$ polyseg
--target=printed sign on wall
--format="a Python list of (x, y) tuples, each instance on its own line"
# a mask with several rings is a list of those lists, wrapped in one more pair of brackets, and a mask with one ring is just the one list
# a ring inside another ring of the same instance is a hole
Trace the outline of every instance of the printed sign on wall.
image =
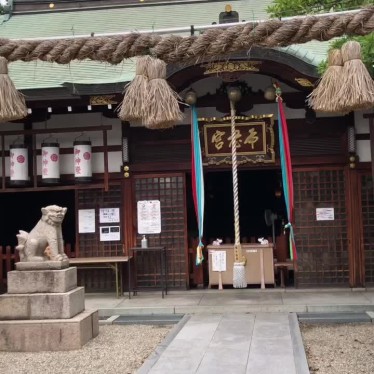
[(316, 220), (319, 221), (334, 220), (334, 208), (316, 208)]
[(145, 200), (137, 202), (138, 234), (157, 234), (161, 233), (161, 217), (160, 200)]
[(79, 233), (95, 233), (95, 209), (82, 209), (78, 210), (78, 229)]

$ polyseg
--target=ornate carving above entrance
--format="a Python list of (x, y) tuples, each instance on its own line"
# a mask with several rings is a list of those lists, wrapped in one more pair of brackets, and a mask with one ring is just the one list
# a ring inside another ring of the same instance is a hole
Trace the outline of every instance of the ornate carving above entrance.
[(204, 75), (213, 74), (229, 73), (242, 72), (258, 72), (259, 70), (258, 66), (261, 64), (261, 61), (249, 61), (233, 60), (235, 61), (217, 62), (213, 62), (203, 66), (205, 68)]

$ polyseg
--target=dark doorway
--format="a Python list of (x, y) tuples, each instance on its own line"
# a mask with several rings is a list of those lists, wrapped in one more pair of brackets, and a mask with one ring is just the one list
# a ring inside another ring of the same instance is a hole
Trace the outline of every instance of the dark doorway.
[[(258, 238), (262, 237), (271, 239), (272, 235), (272, 227), (265, 222), (265, 210), (270, 210), (278, 216), (275, 222), (275, 236), (279, 235), (282, 227), (282, 220), (285, 219), (285, 207), (281, 183), (281, 176), (279, 172), (275, 170), (258, 170), (254, 171), (238, 171), (239, 206), (240, 224), (241, 242), (257, 242)], [(206, 194), (205, 217), (205, 236), (209, 244), (217, 238), (222, 238), (224, 243), (235, 243), (234, 228), (233, 191), (232, 174), (231, 170), (223, 172), (210, 172), (205, 174), (205, 190)]]
[(0, 205), (1, 209), (0, 220), (0, 245), (4, 246), (9, 245), (13, 247), (17, 245), (17, 240), (16, 236), (21, 229), (29, 233), (41, 218), (41, 208), (50, 205), (58, 205), (63, 207), (67, 207), (67, 212), (62, 225), (62, 230), (65, 243), (75, 244), (75, 190), (69, 190), (67, 191), (52, 191), (32, 192), (6, 193), (0, 194)]

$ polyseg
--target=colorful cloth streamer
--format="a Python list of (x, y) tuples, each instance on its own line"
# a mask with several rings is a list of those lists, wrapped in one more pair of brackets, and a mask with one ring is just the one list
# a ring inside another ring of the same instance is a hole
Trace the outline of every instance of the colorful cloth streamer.
[(285, 229), (289, 229), (290, 235), (290, 258), (296, 260), (297, 260), (297, 254), (293, 228), (292, 224), (294, 217), (294, 195), (292, 171), (291, 157), (290, 150), (287, 124), (283, 106), (283, 102), (279, 85), (275, 84), (276, 94), (278, 106), (278, 127), (279, 141), (281, 165), (284, 196), (287, 210), (288, 222), (285, 226)]
[(192, 161), (191, 169), (192, 175), (192, 186), (193, 198), (198, 226), (199, 243), (197, 248), (196, 261), (196, 265), (200, 265), (204, 259), (202, 251), (204, 246), (202, 242), (204, 219), (204, 181), (202, 159), (201, 148), (196, 107), (192, 104), (191, 109), (191, 133), (192, 155), (191, 157)]

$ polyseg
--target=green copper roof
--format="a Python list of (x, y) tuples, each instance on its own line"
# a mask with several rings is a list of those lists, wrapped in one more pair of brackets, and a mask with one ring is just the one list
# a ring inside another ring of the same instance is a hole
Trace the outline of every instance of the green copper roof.
[[(206, 25), (218, 21), (219, 13), (223, 11), (226, 3), (220, 1), (196, 2), (173, 3), (154, 5), (146, 5), (137, 6), (95, 10), (81, 10), (60, 12), (52, 10), (45, 13), (14, 15), (7, 21), (0, 24), (0, 38), (39, 38), (55, 36), (88, 35), (92, 33), (105, 33), (190, 26), (191, 25)], [(10, 64), (9, 68), (11, 77), (18, 89), (27, 89), (61, 87), (66, 82), (87, 84), (125, 82), (131, 80), (135, 72), (133, 60), (127, 60), (116, 66), (91, 61), (73, 62), (68, 65), (62, 65), (40, 62), (17, 62)], [(240, 20), (255, 20), (268, 18), (266, 8), (272, 0), (235, 0), (230, 2), (234, 10), (238, 12)], [(326, 56), (326, 43), (307, 43), (312, 47), (313, 53), (308, 52), (308, 45), (287, 47), (287, 51), (315, 65)]]

